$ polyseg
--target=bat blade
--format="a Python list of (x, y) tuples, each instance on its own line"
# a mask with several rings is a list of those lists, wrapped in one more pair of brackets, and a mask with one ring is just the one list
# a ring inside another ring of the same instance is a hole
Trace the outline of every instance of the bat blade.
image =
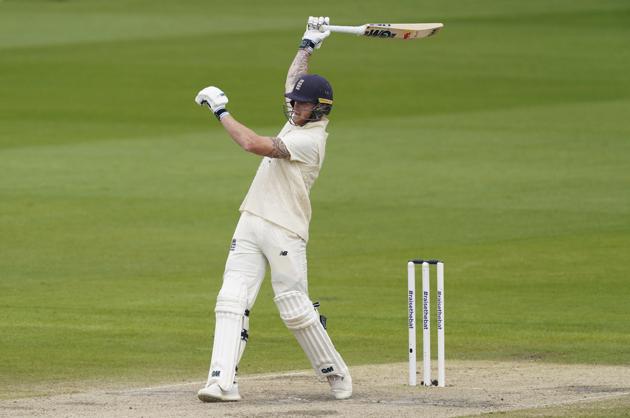
[(416, 23), (414, 24), (366, 24), (363, 36), (390, 39), (408, 40), (425, 38), (434, 35), (445, 26), (441, 23)]

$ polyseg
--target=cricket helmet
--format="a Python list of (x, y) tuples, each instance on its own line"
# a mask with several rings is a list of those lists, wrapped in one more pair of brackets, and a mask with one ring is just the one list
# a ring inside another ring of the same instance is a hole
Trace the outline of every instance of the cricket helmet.
[[(290, 93), (286, 93), (285, 96), (289, 101), (292, 108), (295, 101), (313, 103), (315, 106), (308, 121), (316, 121), (321, 119), (324, 115), (328, 115), (332, 109), (333, 101), (333, 91), (331, 85), (324, 77), (314, 74), (306, 74), (299, 77), (295, 84), (293, 89)], [(290, 110), (287, 115), (291, 121), (292, 111)]]

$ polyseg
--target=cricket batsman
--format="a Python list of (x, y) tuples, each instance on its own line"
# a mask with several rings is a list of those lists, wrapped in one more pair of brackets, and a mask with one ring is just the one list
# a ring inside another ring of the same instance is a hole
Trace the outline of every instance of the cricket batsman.
[(328, 81), (321, 76), (307, 73), (309, 57), (323, 42), (330, 33), (321, 27), (329, 24), (329, 18), (310, 17), (298, 51), (288, 71), (285, 88), (287, 122), (276, 137), (262, 136), (237, 121), (226, 109), (228, 98), (224, 92), (213, 86), (202, 89), (195, 98), (196, 104), (208, 106), (234, 141), (246, 151), (263, 157), (253, 181), (240, 207), (241, 215), (232, 239), (223, 277), (223, 283), (218, 295), (215, 308), (216, 320), (211, 362), (207, 384), (197, 394), (203, 402), (236, 401), (241, 399), (236, 378), (237, 367), (247, 343), (249, 315), (254, 304), (266, 271), (266, 264), (270, 266), (274, 300), (283, 321), (296, 338), (312, 365), (317, 375), (327, 378), (333, 398), (346, 399), (352, 395), (352, 381), (347, 365), (335, 348), (308, 294), (306, 249), (311, 215), (309, 192), (321, 169), (324, 159), (327, 134), (328, 116), (333, 106), (333, 91)]

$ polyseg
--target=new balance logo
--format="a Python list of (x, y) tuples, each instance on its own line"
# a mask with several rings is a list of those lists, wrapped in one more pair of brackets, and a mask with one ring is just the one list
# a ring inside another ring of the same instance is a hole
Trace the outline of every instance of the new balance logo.
[(288, 251), (281, 251), (280, 254), (280, 256), (286, 256), (288, 255)]

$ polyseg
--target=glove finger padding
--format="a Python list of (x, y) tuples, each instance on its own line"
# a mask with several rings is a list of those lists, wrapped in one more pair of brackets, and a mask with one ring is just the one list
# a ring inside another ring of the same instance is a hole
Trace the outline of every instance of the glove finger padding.
[(225, 108), (225, 105), (230, 101), (223, 91), (218, 88), (214, 86), (210, 86), (203, 89), (198, 93), (195, 99), (196, 103), (201, 106), (206, 102), (213, 112)]
[(317, 28), (317, 18), (310, 15), (307, 21), (306, 30), (313, 30)]
[(319, 17), (309, 16), (306, 27), (306, 30), (316, 30), (322, 32), (324, 32), (322, 26), (325, 25), (329, 25), (330, 23), (330, 18), (328, 17), (321, 16)]

